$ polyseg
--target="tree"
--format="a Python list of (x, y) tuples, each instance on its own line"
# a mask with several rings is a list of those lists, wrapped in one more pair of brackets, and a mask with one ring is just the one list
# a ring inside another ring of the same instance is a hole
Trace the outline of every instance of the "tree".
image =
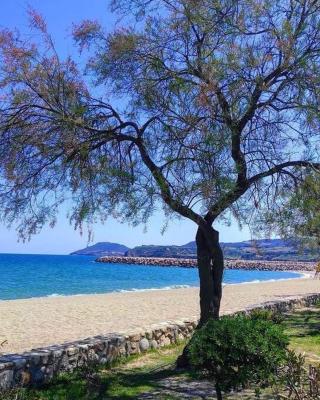
[[(168, 214), (190, 219), (195, 223), (200, 286), (201, 325), (211, 317), (218, 318), (222, 291), (223, 257), (215, 224), (219, 218), (228, 218), (230, 211), (240, 222), (248, 222), (257, 209), (267, 207), (275, 201), (280, 190), (294, 190), (294, 183), (307, 168), (316, 172), (320, 169), (317, 141), (319, 136), (320, 24), (320, 5), (318, 0), (285, 0), (276, 2), (267, 0), (113, 0), (113, 9), (123, 14), (123, 26), (107, 35), (96, 21), (85, 21), (73, 29), (74, 37), (81, 50), (90, 50), (85, 76), (70, 58), (60, 60), (42, 17), (30, 10), (31, 25), (42, 34), (42, 44), (32, 44), (17, 33), (4, 30), (1, 34), (1, 106), (0, 121), (1, 217), (9, 223), (20, 220), (19, 233), (27, 236), (37, 232), (44, 223), (54, 224), (59, 206), (63, 201), (72, 201), (71, 220), (77, 227), (111, 215), (133, 223), (145, 222), (160, 202)], [(133, 12), (138, 20), (128, 28), (128, 10)], [(87, 74), (95, 80), (88, 84)]]

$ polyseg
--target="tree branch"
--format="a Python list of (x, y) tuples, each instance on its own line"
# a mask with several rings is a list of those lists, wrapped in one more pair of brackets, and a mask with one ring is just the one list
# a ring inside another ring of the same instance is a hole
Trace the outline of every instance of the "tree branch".
[(176, 199), (173, 198), (168, 182), (162, 173), (161, 168), (156, 165), (149, 155), (140, 137), (135, 142), (139, 150), (142, 160), (146, 166), (150, 171), (152, 175), (156, 181), (161, 192), (161, 196), (164, 201), (170, 208), (186, 218), (190, 219), (200, 226), (206, 225), (205, 220), (201, 216), (185, 205)]
[(249, 179), (248, 180), (249, 185), (251, 185), (255, 182), (259, 181), (261, 179), (272, 175), (276, 173), (282, 172), (283, 168), (294, 167), (311, 168), (319, 171), (320, 173), (320, 163), (316, 163), (302, 160), (297, 160), (295, 161), (289, 161), (276, 165), (268, 170), (255, 175)]
[[(307, 168), (311, 168), (316, 170), (320, 172), (320, 163), (316, 163), (302, 160), (298, 160), (294, 161), (289, 161), (276, 165), (268, 170), (261, 173), (255, 175), (248, 179), (241, 185), (236, 185), (235, 189), (226, 193), (219, 201), (214, 204), (206, 215), (204, 219), (211, 225), (217, 217), (228, 208), (231, 204), (239, 199), (251, 186), (257, 182), (262, 179), (273, 175), (277, 173), (282, 173), (285, 168), (294, 167)], [(284, 172), (288, 174), (288, 171)]]

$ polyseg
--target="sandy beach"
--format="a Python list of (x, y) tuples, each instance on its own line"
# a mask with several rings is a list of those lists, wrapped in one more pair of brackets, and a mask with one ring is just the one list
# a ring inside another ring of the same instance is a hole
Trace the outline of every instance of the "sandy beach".
[[(134, 332), (148, 329), (154, 324), (185, 319), (196, 320), (199, 314), (198, 288), (119, 293), (58, 297), (37, 298), (21, 300), (0, 301), (0, 341), (8, 340), (2, 349), (3, 353), (21, 352), (35, 348), (81, 339), (91, 336), (113, 332)], [(222, 306), (222, 313), (228, 313), (268, 301), (300, 296), (320, 292), (320, 281), (308, 278), (271, 282), (230, 285), (224, 287)]]

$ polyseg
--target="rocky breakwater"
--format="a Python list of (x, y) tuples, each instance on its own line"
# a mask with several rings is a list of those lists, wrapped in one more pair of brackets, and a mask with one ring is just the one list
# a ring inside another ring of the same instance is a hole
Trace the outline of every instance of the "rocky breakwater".
[[(315, 271), (316, 263), (312, 262), (282, 261), (254, 260), (244, 260), (226, 259), (225, 263), (226, 269), (240, 269), (253, 270), (276, 271)], [(116, 256), (103, 256), (96, 259), (97, 262), (108, 263), (126, 264), (139, 265), (160, 266), (195, 268), (197, 267), (197, 259), (169, 258), (142, 257)]]

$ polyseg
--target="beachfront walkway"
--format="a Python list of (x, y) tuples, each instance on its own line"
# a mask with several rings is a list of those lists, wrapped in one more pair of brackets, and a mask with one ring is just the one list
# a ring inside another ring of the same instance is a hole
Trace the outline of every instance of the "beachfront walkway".
[[(167, 321), (173, 321), (185, 319), (197, 319), (199, 311), (198, 288), (166, 290), (106, 294), (44, 298), (7, 301), (0, 301), (0, 342), (6, 339), (8, 342), (1, 351), (6, 353), (26, 351), (33, 348), (56, 344), (111, 332), (131, 332), (148, 329), (151, 325)], [(233, 285), (225, 286), (222, 305), (222, 313), (228, 313), (268, 301), (320, 292), (320, 281), (312, 279), (297, 279), (284, 281)]]

